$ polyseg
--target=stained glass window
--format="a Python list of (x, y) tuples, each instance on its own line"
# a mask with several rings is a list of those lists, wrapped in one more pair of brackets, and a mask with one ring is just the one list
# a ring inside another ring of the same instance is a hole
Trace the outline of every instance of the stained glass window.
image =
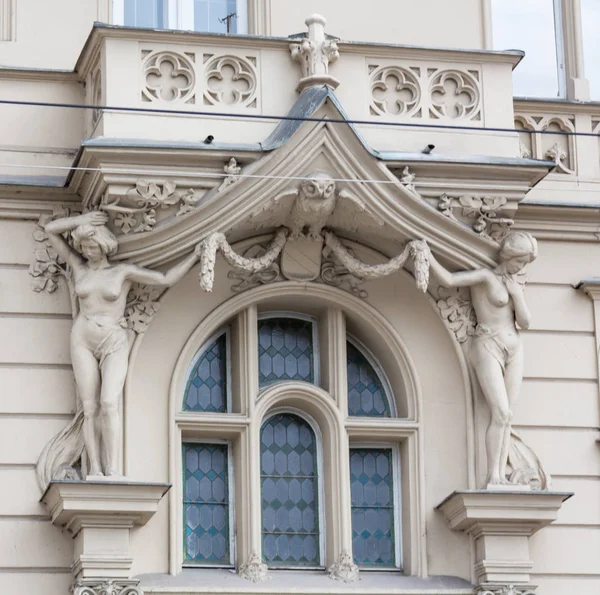
[(394, 501), (392, 455), (392, 450), (388, 448), (358, 448), (350, 450), (352, 526), (353, 553), (355, 564), (364, 567), (394, 567), (396, 563), (394, 536)]
[(379, 374), (364, 354), (348, 340), (347, 343), (347, 369), (348, 391), (348, 409), (349, 415), (358, 416), (370, 416), (391, 417), (390, 407), (387, 395)]
[(312, 323), (308, 320), (292, 318), (265, 318), (258, 321), (259, 359), (259, 383), (261, 387), (283, 380), (301, 380), (311, 383), (315, 381)]
[(184, 397), (183, 409), (189, 411), (216, 412), (227, 412), (227, 333), (225, 332), (201, 350), (201, 354), (190, 373)]
[(294, 414), (278, 414), (268, 419), (261, 429), (261, 482), (262, 504), (262, 549), (264, 561), (271, 567), (315, 567), (320, 565), (318, 504), (317, 454), (315, 433), (307, 422)]
[(227, 445), (217, 444), (201, 444), (189, 443), (183, 445), (184, 492), (184, 563), (193, 564), (218, 565), (230, 565), (230, 535)]

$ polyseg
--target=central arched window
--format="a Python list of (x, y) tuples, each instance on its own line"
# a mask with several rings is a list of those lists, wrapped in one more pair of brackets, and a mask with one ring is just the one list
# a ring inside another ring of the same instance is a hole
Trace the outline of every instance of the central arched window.
[[(400, 521), (401, 447), (407, 435), (405, 426), (388, 423), (408, 409), (402, 398), (405, 389), (393, 356), (386, 356), (387, 371), (377, 356), (385, 353), (385, 343), (359, 331), (365, 326), (347, 321), (340, 311), (312, 309), (308, 312), (250, 309), (231, 319), (218, 331), (208, 336), (189, 362), (180, 404), (183, 452), (183, 552), (180, 563), (187, 566), (230, 566), (246, 562), (249, 554), (235, 560), (236, 542), (249, 531), (262, 561), (271, 569), (321, 569), (335, 562), (325, 544), (329, 540), (328, 533), (347, 523), (347, 550), (351, 548), (355, 564), (366, 571), (402, 569), (402, 527)], [(287, 389), (301, 395), (303, 384), (312, 397), (285, 401)], [(333, 417), (320, 413), (314, 398), (339, 412)], [(282, 395), (281, 405), (276, 401), (256, 417), (270, 395)], [(256, 493), (247, 489), (256, 480)]]
[(261, 481), (263, 558), (271, 567), (319, 567), (321, 563), (319, 520), (318, 474), (317, 442), (315, 433), (308, 422), (299, 416), (289, 413), (279, 413), (267, 419), (261, 429)]

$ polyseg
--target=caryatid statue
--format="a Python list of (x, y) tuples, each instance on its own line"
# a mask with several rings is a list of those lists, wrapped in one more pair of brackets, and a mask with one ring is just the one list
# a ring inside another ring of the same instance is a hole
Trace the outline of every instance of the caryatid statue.
[[(71, 331), (71, 358), (77, 391), (83, 410), (83, 442), (88, 461), (88, 477), (120, 477), (118, 460), (120, 431), (119, 406), (128, 369), (128, 359), (131, 346), (124, 316), (128, 293), (133, 283), (170, 287), (182, 279), (199, 258), (195, 252), (165, 273), (155, 271), (129, 263), (111, 264), (108, 258), (116, 253), (118, 246), (117, 238), (106, 226), (109, 217), (101, 211), (93, 211), (81, 215), (58, 219), (45, 224), (45, 230), (53, 247), (70, 268), (72, 285), (78, 308)], [(62, 235), (67, 232), (71, 233), (73, 248), (66, 242)], [(57, 450), (69, 450), (65, 445), (59, 445)]]
[(523, 373), (523, 348), (517, 325), (522, 329), (528, 329), (530, 325), (530, 313), (526, 304), (522, 285), (517, 280), (517, 276), (537, 255), (537, 242), (528, 232), (513, 231), (508, 233), (501, 243), (498, 266), (454, 273), (449, 272), (434, 257), (430, 255), (430, 270), (444, 287), (469, 287), (477, 324), (471, 345), (469, 359), (490, 410), (491, 417), (486, 436), (487, 466), (487, 486), (511, 483), (505, 478), (511, 437), (511, 423), (514, 407), (521, 388)]

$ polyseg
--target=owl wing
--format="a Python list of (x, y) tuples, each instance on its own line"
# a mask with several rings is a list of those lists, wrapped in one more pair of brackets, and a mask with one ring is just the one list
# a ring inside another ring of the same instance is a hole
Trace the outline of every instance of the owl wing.
[(339, 228), (357, 232), (358, 228), (376, 230), (384, 226), (384, 222), (367, 210), (364, 202), (346, 189), (343, 189), (338, 192), (335, 209), (329, 218), (327, 224), (327, 228)]
[(255, 229), (285, 226), (288, 222), (289, 216), (295, 201), (298, 196), (298, 188), (287, 190), (277, 196), (272, 200), (265, 203), (256, 208), (251, 214), (249, 220)]

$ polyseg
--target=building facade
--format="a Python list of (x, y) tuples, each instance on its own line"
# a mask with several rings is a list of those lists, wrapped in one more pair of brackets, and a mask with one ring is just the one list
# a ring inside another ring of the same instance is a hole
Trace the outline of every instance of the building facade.
[(600, 46), (594, 37), (600, 17), (596, 0), (379, 0), (368, 7), (328, 0), (291, 3), (274, 0), (0, 0), (0, 504), (0, 588), (9, 595), (78, 595), (324, 593), (463, 595), (593, 595), (600, 589), (600, 142)]

